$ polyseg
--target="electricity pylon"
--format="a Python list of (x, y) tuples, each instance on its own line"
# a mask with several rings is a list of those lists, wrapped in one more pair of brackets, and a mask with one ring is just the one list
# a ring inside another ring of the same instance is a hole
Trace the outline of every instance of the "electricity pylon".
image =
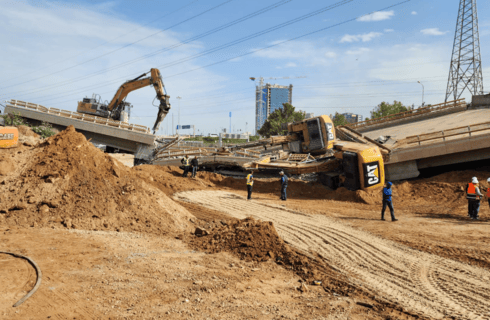
[(479, 36), (476, 0), (460, 0), (460, 3), (455, 35), (450, 69), (445, 100), (446, 102), (452, 95), (454, 100), (459, 99), (464, 91), (468, 89), (472, 95), (483, 94), (483, 83)]

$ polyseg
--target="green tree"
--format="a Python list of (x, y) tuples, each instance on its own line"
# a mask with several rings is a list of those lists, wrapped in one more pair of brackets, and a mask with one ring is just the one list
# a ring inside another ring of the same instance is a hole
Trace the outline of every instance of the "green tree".
[(403, 112), (410, 110), (406, 107), (400, 102), (395, 100), (393, 104), (388, 104), (390, 103), (383, 102), (376, 107), (372, 112), (371, 110), (371, 119), (374, 119), (383, 117)]
[(272, 113), (270, 114), (268, 118), (264, 124), (258, 132), (262, 136), (269, 137), (273, 135), (285, 135), (288, 131), (282, 129), (282, 124), (304, 120), (305, 116), (304, 113), (295, 111), (294, 106), (288, 103), (284, 103), (282, 108), (277, 109)]
[(337, 111), (334, 116), (330, 116), (334, 124), (334, 126), (340, 126), (347, 125), (348, 123), (348, 122), (343, 114), (339, 114)]

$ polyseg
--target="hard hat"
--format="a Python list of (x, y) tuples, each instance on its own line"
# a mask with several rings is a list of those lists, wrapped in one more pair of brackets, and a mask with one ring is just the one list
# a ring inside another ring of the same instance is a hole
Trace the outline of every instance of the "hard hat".
[(479, 183), (477, 177), (473, 177), (472, 179), (472, 183), (474, 184), (478, 184)]
[(279, 174), (282, 175), (285, 173), (282, 171), (280, 171)]
[(488, 178), (487, 181), (488, 182), (490, 183), (490, 178)]

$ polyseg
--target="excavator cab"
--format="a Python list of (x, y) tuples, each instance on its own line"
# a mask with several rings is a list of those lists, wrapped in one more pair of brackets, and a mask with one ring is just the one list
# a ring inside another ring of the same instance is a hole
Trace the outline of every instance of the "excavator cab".
[(328, 150), (333, 148), (333, 144), (336, 138), (333, 121), (328, 116), (323, 115), (318, 117), (307, 119), (301, 121), (288, 124), (288, 130), (289, 134), (297, 134), (298, 139), (289, 143), (289, 150), (294, 153), (299, 153), (322, 154)]

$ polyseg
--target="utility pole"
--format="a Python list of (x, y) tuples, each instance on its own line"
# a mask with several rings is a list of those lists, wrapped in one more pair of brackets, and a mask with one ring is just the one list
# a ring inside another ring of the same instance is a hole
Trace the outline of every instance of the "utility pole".
[(422, 94), (422, 103), (421, 107), (424, 107), (424, 94), (425, 88), (423, 84), (419, 81), (417, 82), (422, 85), (423, 89)]
[(477, 10), (476, 0), (460, 0), (459, 9), (450, 68), (447, 88), (445, 100), (447, 102), (449, 98), (456, 100), (460, 98), (463, 92), (467, 89), (473, 95), (483, 94), (483, 83), (479, 36)]

